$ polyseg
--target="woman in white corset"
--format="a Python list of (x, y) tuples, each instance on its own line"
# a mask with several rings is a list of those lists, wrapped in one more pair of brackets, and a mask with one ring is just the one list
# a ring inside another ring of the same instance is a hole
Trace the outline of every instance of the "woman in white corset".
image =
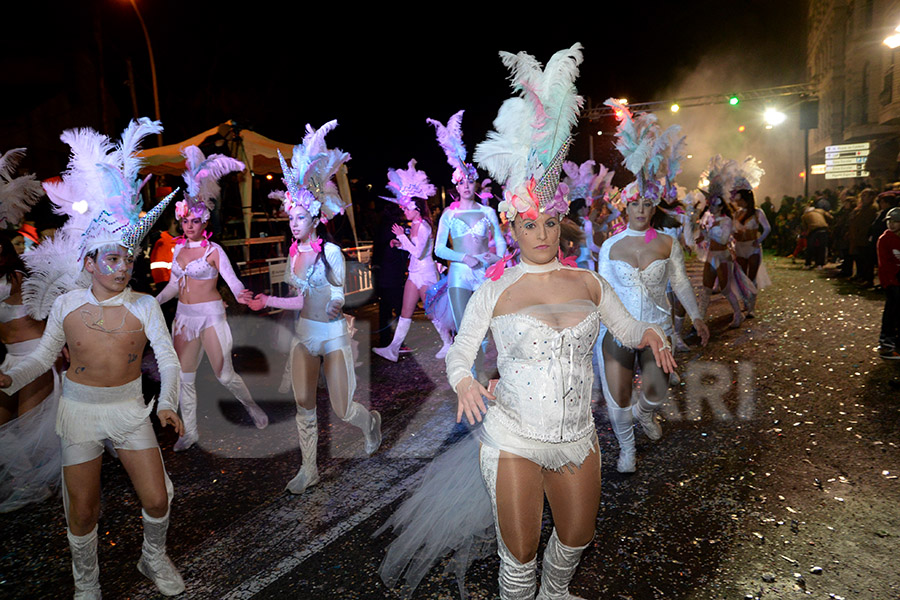
[[(560, 219), (569, 208), (563, 192), (558, 191), (559, 172), (569, 145), (568, 126), (542, 119), (538, 130), (498, 120), (488, 140), (477, 147), (476, 160), (507, 187), (500, 208), (513, 224), (512, 233), (520, 248), (521, 263), (506, 269), (502, 261), (488, 271), (488, 279), (472, 296), (453, 346), (446, 358), (448, 379), (458, 398), (457, 419), (484, 423), (473, 431), (476, 442), (462, 447), (456, 471), (451, 460), (440, 457), (426, 475), (422, 486), (388, 523), (401, 530), (382, 566), (382, 578), (391, 585), (412, 557), (406, 580), (413, 586), (430, 551), (456, 550), (463, 563), (473, 550), (466, 542), (468, 533), (494, 534), (500, 559), (499, 586), (501, 599), (534, 600), (537, 586), (536, 565), (545, 495), (549, 502), (555, 526), (543, 556), (539, 599), (571, 599), (568, 587), (583, 552), (593, 539), (600, 500), (600, 455), (591, 411), (592, 349), (602, 321), (630, 347), (652, 347), (661, 368), (670, 372), (675, 366), (662, 328), (633, 320), (606, 281), (593, 272), (566, 266), (559, 261)], [(490, 327), (498, 348), (499, 383), (493, 393), (472, 377), (471, 370), (480, 342)], [(531, 56), (503, 53), (504, 61), (523, 77), (529, 76), (535, 90), (548, 93), (529, 66), (536, 63)], [(553, 56), (547, 67), (566, 71), (574, 79), (582, 55), (578, 44)], [(500, 144), (522, 159), (509, 173), (496, 159)], [(514, 105), (541, 101), (542, 106), (516, 114), (551, 113), (540, 95), (507, 100)], [(562, 83), (557, 87), (573, 97), (556, 102), (577, 111), (574, 86)], [(435, 516), (445, 508), (453, 525), (444, 527)], [(444, 499), (441, 480), (452, 482), (450, 499)], [(418, 507), (427, 521), (422, 524), (408, 515)], [(480, 464), (481, 482), (470, 476), (475, 464)], [(525, 166), (527, 156), (542, 156), (542, 161)], [(535, 139), (542, 139), (548, 146), (530, 148)]]
[(204, 353), (208, 356), (216, 378), (247, 410), (258, 429), (268, 426), (268, 417), (254, 401), (244, 381), (234, 370), (231, 353), (233, 340), (226, 318), (223, 300), (217, 289), (219, 276), (224, 280), (238, 301), (245, 304), (250, 300), (250, 294), (236, 275), (222, 246), (210, 240), (210, 232), (206, 230), (214, 200), (219, 192), (218, 179), (226, 174), (245, 169), (242, 162), (220, 155), (205, 157), (195, 145), (182, 149), (186, 160), (186, 170), (183, 177), (187, 186), (183, 200), (176, 203), (176, 211), (183, 233), (175, 245), (169, 284), (156, 296), (160, 305), (177, 296), (178, 304), (172, 328), (173, 343), (181, 365), (179, 399), (185, 431), (173, 447), (176, 452), (186, 450), (198, 441), (196, 372)]
[(287, 191), (283, 198), (284, 211), (288, 214), (293, 240), (283, 281), (296, 290), (295, 296), (281, 297), (258, 294), (249, 303), (250, 309), (257, 310), (267, 307), (299, 311), (289, 357), (289, 367), (296, 408), (296, 420), (302, 457), (301, 467), (287, 486), (289, 493), (300, 494), (320, 481), (317, 468), (318, 431), (316, 405), (319, 371), (323, 365), (331, 405), (337, 417), (361, 430), (365, 439), (365, 454), (372, 455), (381, 444), (381, 415), (376, 411), (370, 411), (354, 400), (356, 380), (349, 325), (343, 314), (345, 266), (341, 248), (325, 239), (324, 223), (345, 207), (331, 178), (351, 155), (325, 146), (324, 136), (338, 124), (332, 120), (317, 131), (308, 125), (304, 142), (294, 148), (291, 167), (280, 157)]

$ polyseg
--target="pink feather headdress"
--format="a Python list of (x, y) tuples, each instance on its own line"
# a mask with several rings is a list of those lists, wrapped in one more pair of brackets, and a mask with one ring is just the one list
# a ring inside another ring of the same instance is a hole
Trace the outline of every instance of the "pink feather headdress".
[(406, 170), (389, 169), (387, 189), (393, 193), (393, 197), (380, 196), (381, 198), (399, 205), (405, 210), (412, 210), (416, 208), (414, 198), (426, 199), (435, 194), (437, 189), (429, 181), (426, 173), (416, 169), (417, 160), (411, 159)]
[(178, 219), (182, 219), (190, 215), (200, 218), (203, 223), (207, 222), (210, 217), (210, 213), (220, 192), (218, 180), (226, 174), (243, 171), (246, 167), (241, 161), (219, 154), (215, 154), (205, 157), (201, 150), (196, 146), (188, 146), (182, 149), (182, 154), (185, 158), (185, 170), (183, 176), (186, 186), (183, 200), (176, 202), (175, 212)]
[(568, 211), (568, 186), (559, 183), (560, 173), (571, 143), (570, 133), (577, 120), (583, 100), (578, 94), (574, 84), (583, 58), (581, 45), (576, 43), (572, 47), (555, 53), (544, 68), (534, 57), (523, 52), (516, 54), (500, 52), (501, 60), (510, 70), (513, 90), (518, 94), (503, 103), (493, 124), (495, 129), (476, 149), (475, 160), (483, 168), (489, 171), (492, 177), (505, 185), (504, 199), (498, 207), (511, 221), (519, 214), (534, 220), (540, 212), (561, 215)]
[(477, 172), (474, 166), (466, 161), (467, 151), (462, 139), (462, 121), (464, 110), (460, 110), (449, 118), (446, 126), (436, 120), (429, 118), (425, 121), (435, 127), (438, 142), (445, 154), (450, 165), (455, 169), (451, 178), (454, 185), (459, 184), (462, 180), (467, 178), (472, 181), (477, 180)]

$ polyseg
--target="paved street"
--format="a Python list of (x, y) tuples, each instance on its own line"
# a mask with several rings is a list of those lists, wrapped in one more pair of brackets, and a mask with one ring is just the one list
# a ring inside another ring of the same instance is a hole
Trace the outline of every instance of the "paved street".
[[(654, 444), (638, 432), (638, 473), (626, 477), (615, 472), (616, 447), (602, 403), (594, 409), (603, 458), (603, 502), (595, 536), (572, 585), (573, 594), (603, 600), (794, 598), (805, 590), (811, 598), (884, 599), (900, 597), (900, 578), (893, 560), (900, 537), (900, 392), (888, 388), (888, 380), (900, 378), (900, 365), (883, 363), (875, 352), (884, 298), (782, 259), (767, 259), (774, 285), (760, 295), (757, 318), (729, 331), (730, 307), (718, 294), (711, 305), (713, 339), (708, 347), (678, 355), (681, 378), (665, 411), (664, 438)], [(466, 429), (454, 424), (455, 400), (443, 376), (443, 362), (432, 358), (440, 343), (432, 326), (419, 314), (406, 343), (417, 351), (389, 364), (369, 352), (369, 332), (376, 312), (370, 307), (357, 310), (360, 346), (357, 400), (383, 413), (384, 443), (375, 456), (365, 458), (361, 434), (332, 414), (324, 387), (319, 389), (319, 465), (322, 482), (300, 497), (281, 491), (300, 465), (291, 396), (277, 391), (283, 371), (286, 338), (278, 320), (249, 315), (234, 317), (235, 364), (272, 420), (268, 429), (259, 432), (203, 364), (198, 384), (201, 406), (200, 445), (185, 453), (173, 454), (174, 433), (161, 431), (163, 454), (176, 489), (168, 551), (184, 575), (190, 599), (360, 599), (397, 597), (382, 585), (376, 573), (390, 535), (371, 537), (420, 478), (424, 466), (458, 440)], [(0, 598), (67, 598), (73, 589), (61, 502), (58, 498), (1, 517)], [(105, 598), (159, 598), (157, 591), (135, 569), (141, 546), (140, 507), (121, 466), (108, 455), (104, 460), (100, 548), (101, 581)], [(476, 562), (466, 580), (471, 599), (496, 598), (497, 558)], [(457, 598), (456, 582), (436, 567), (418, 588), (413, 598)], [(552, 530), (548, 512), (544, 523), (542, 543)], [(698, 263), (688, 265), (695, 283), (699, 281)]]

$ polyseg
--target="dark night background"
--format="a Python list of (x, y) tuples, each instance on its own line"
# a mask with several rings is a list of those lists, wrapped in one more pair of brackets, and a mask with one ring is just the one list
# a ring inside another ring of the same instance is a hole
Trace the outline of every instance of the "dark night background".
[[(348, 4), (246, 3), (227, 9), (225, 3), (166, 0), (137, 0), (151, 37), (156, 60), (165, 143), (175, 143), (229, 119), (279, 141), (298, 143), (307, 122), (317, 126), (334, 117), (341, 123), (328, 142), (351, 152), (350, 176), (381, 191), (387, 167), (402, 167), (413, 156), (436, 183), (446, 185), (450, 172), (425, 117), (445, 121), (454, 111), (465, 109), (464, 138), (471, 155), (509, 92), (507, 73), (496, 55), (499, 50), (528, 51), (544, 63), (553, 52), (581, 41), (585, 58), (577, 86), (589, 103), (598, 104), (613, 94), (636, 102), (662, 99), (704, 64), (720, 59), (739, 65), (739, 80), (709, 82), (709, 89), (725, 92), (739, 85), (752, 89), (805, 81), (805, 2), (791, 1), (540, 4), (541, 10), (526, 10), (523, 4), (508, 3), (505, 10), (453, 3), (354, 9)], [(5, 31), (0, 59), (3, 103), (0, 150), (24, 145), (30, 150), (24, 167), (47, 179), (65, 166), (67, 149), (57, 138), (62, 129), (89, 125), (117, 138), (133, 114), (126, 61), (132, 62), (139, 115), (154, 116), (147, 46), (134, 9), (127, 0), (84, 0), (77, 2), (24, 2), (4, 6)], [(587, 160), (588, 126), (582, 126), (572, 159)], [(609, 137), (596, 148), (598, 161), (613, 163)]]

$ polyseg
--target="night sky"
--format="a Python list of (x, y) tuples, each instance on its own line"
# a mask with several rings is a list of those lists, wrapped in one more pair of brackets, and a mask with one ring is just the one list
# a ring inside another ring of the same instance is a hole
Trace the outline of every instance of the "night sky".
[[(497, 51), (528, 51), (544, 63), (553, 52), (581, 41), (585, 58), (577, 85), (581, 93), (594, 105), (613, 95), (639, 101), (660, 100), (704, 62), (721, 56), (741, 64), (739, 81), (708, 82), (708, 87), (726, 92), (737, 84), (752, 89), (805, 81), (806, 3), (794, 1), (649, 3), (543, 5), (559, 10), (534, 13), (482, 10), (456, 3), (418, 3), (416, 10), (400, 7), (355, 13), (348, 3), (320, 2), (316, 8), (260, 2), (242, 4), (242, 12), (222, 10), (224, 3), (180, 0), (137, 0), (151, 37), (156, 59), (165, 143), (174, 143), (228, 119), (279, 141), (298, 143), (307, 122), (317, 126), (334, 117), (341, 123), (328, 142), (351, 153), (350, 175), (382, 191), (388, 167), (402, 167), (414, 156), (436, 184), (446, 184), (451, 172), (425, 120), (428, 116), (445, 122), (453, 112), (465, 108), (464, 129), (470, 156), (510, 91)], [(89, 125), (117, 136), (133, 114), (127, 79), (127, 59), (132, 61), (139, 114), (152, 116), (153, 107), (146, 45), (135, 12), (127, 0), (81, 0), (77, 2), (26, 2), (15, 10), (4, 6), (5, 34), (2, 40), (3, 104), (1, 151), (18, 145), (30, 148), (30, 167), (45, 179), (65, 165), (67, 150), (57, 137), (63, 128)], [(575, 146), (573, 160), (587, 159), (586, 143)], [(104, 109), (97, 90), (104, 85), (109, 99)]]

